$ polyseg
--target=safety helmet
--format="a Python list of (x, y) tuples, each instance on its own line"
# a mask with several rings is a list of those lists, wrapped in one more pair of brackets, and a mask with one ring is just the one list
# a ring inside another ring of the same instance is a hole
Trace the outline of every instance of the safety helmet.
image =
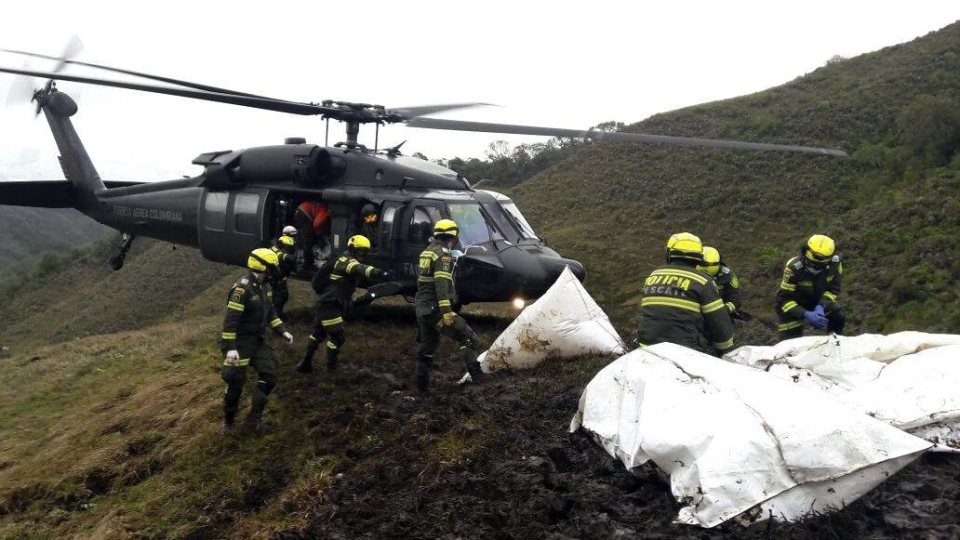
[(292, 247), (295, 245), (295, 241), (293, 237), (288, 235), (283, 235), (279, 237), (278, 242), (281, 246)]
[(372, 203), (367, 203), (362, 207), (361, 214), (365, 223), (375, 223), (378, 218), (378, 209), (376, 205)]
[(371, 248), (371, 244), (368, 238), (362, 235), (354, 235), (348, 239), (347, 245), (348, 249), (355, 251), (360, 250), (368, 250)]
[(282, 235), (286, 236), (295, 237), (297, 234), (297, 228), (291, 225), (288, 225), (283, 227), (282, 231)]
[(816, 263), (827, 263), (835, 253), (835, 243), (831, 238), (824, 235), (817, 234), (810, 237), (807, 241), (804, 247), (804, 255), (807, 260)]
[(716, 248), (708, 246), (704, 246), (702, 250), (703, 263), (697, 266), (698, 270), (704, 271), (713, 276), (717, 274), (720, 268), (720, 263), (721, 259), (719, 251)]
[(270, 249), (266, 248), (257, 248), (251, 252), (247, 262), (247, 267), (251, 270), (258, 272), (267, 272), (277, 267), (280, 262), (276, 253)]
[(433, 233), (435, 237), (441, 236), (445, 235), (455, 237), (458, 235), (458, 226), (452, 219), (441, 219), (435, 223)]
[(702, 262), (703, 258), (703, 246), (700, 238), (691, 233), (683, 232), (672, 235), (667, 242), (666, 250), (668, 259), (676, 258), (689, 260), (697, 262)]

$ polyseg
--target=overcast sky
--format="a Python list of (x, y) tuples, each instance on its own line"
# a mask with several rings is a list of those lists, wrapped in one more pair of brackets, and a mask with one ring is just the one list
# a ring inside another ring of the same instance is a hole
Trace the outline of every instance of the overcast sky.
[[(587, 2), (462, 1), (264, 2), (99, 2), (85, 1), (5, 2), (0, 23), (0, 47), (58, 54), (74, 34), (85, 44), (77, 60), (111, 65), (292, 100), (313, 101), (331, 99), (377, 103), (389, 107), (474, 101), (492, 103), (500, 107), (447, 113), (448, 118), (582, 128), (612, 119), (632, 123), (659, 112), (764, 90), (810, 72), (835, 55), (849, 57), (911, 40), (960, 20), (960, 1), (864, 2), (679, 1), (657, 2), (591, 0)], [(79, 100), (80, 110), (74, 122), (103, 177), (121, 179), (139, 173), (150, 179), (200, 172), (188, 162), (201, 152), (281, 143), (285, 136), (303, 136), (322, 145), (325, 127), (321, 120), (121, 90), (61, 83), (60, 87)], [(34, 120), (30, 104), (4, 105), (14, 76), (0, 74), (0, 165), (38, 156), (40, 165), (7, 177), (46, 177), (56, 170), (56, 150), (44, 120)], [(380, 147), (406, 141), (405, 152), (420, 151), (429, 157), (482, 156), (489, 142), (502, 137), (514, 144), (544, 139), (446, 132), (392, 126), (380, 130)], [(24, 59), (0, 53), (0, 66), (23, 67)], [(344, 138), (342, 126), (331, 123), (331, 144)], [(373, 128), (361, 129), (361, 142), (373, 146)], [(109, 75), (72, 68), (69, 72), (104, 77)], [(32, 61), (33, 69), (49, 69), (50, 63)]]

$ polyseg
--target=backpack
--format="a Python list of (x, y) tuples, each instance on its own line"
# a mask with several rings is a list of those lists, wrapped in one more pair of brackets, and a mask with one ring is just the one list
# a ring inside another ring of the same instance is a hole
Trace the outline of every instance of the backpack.
[(311, 285), (317, 295), (324, 292), (330, 284), (330, 276), (339, 257), (330, 256), (318, 269), (311, 281)]

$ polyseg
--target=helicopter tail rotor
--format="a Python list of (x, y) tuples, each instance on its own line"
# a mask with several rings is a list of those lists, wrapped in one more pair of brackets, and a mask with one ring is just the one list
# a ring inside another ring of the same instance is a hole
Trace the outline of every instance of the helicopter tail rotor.
[[(26, 75), (22, 75), (15, 78), (8, 93), (6, 102), (6, 106), (17, 105), (31, 101), (36, 101), (35, 117), (41, 113), (39, 98), (43, 93), (49, 93), (54, 79), (49, 80), (41, 89), (36, 77)], [(57, 74), (61, 72), (67, 64), (83, 50), (83, 44), (77, 35), (73, 35), (65, 45), (60, 56), (56, 57), (44, 55), (38, 55), (21, 51), (5, 49), (0, 49), (0, 52), (25, 55), (29, 57), (24, 63), (24, 71), (30, 71), (30, 58), (40, 58), (58, 60), (50, 73)]]

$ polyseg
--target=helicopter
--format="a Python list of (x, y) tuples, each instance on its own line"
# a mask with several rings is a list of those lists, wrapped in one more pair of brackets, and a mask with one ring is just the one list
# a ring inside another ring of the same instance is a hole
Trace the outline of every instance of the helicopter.
[[(113, 67), (23, 51), (0, 49), (4, 52), (58, 61), (52, 72), (0, 67), (0, 72), (49, 80), (32, 94), (38, 116), (42, 111), (54, 136), (65, 180), (17, 181), (0, 182), (0, 205), (76, 209), (97, 221), (123, 233), (123, 241), (110, 266), (119, 269), (136, 235), (198, 248), (204, 259), (244, 267), (250, 252), (278, 237), (284, 226), (292, 224), (296, 207), (305, 202), (325, 204), (330, 216), (323, 240), (330, 251), (317, 259), (345, 250), (347, 239), (361, 231), (361, 208), (373, 206), (378, 212), (368, 263), (390, 271), (394, 279), (368, 289), (369, 300), (397, 294), (409, 297), (416, 289), (418, 255), (429, 244), (433, 223), (446, 217), (459, 223), (460, 233), (454, 279), (461, 303), (513, 301), (518, 304), (542, 296), (567, 266), (582, 281), (587, 275), (583, 263), (563, 257), (544, 243), (509, 196), (475, 187), (464, 176), (438, 164), (400, 153), (400, 145), (388, 149), (368, 148), (358, 143), (360, 125), (374, 124), (378, 142), (380, 125), (400, 123), (414, 128), (579, 138), (600, 142), (631, 142), (746, 150), (796, 152), (845, 158), (846, 153), (835, 149), (751, 142), (466, 121), (432, 118), (431, 114), (487, 104), (467, 103), (394, 108), (371, 104), (329, 100), (318, 103), (290, 101)], [(57, 80), (164, 94), (291, 114), (320, 116), (328, 125), (331, 119), (345, 124), (346, 140), (330, 146), (309, 143), (303, 138), (289, 137), (284, 144), (202, 153), (191, 162), (204, 168), (202, 174), (194, 177), (155, 182), (102, 180), (70, 119), (79, 110), (75, 101), (55, 86)], [(59, 71), (69, 64), (160, 82), (167, 86), (64, 74)], [(314, 267), (298, 267), (293, 276), (309, 280)]]

